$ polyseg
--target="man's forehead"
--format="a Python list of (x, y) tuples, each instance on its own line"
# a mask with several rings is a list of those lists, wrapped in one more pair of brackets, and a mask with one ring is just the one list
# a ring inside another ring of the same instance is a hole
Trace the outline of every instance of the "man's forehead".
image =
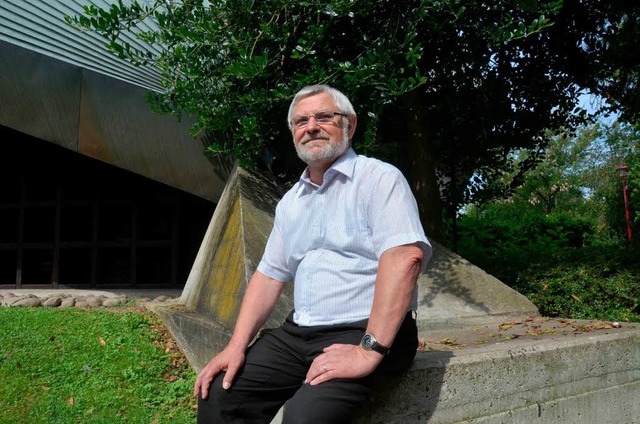
[(327, 93), (321, 92), (310, 95), (299, 100), (294, 109), (294, 114), (303, 114), (312, 113), (319, 110), (331, 110), (335, 109), (336, 105), (335, 100)]

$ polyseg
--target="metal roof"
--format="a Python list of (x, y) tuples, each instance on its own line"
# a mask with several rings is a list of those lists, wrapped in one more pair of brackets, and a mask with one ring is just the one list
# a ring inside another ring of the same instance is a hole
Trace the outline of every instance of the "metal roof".
[[(161, 75), (159, 69), (152, 67), (137, 67), (120, 59), (106, 50), (104, 39), (96, 33), (79, 30), (68, 25), (64, 19), (64, 15), (73, 16), (84, 14), (83, 6), (92, 4), (100, 8), (107, 8), (117, 0), (0, 0), (0, 40), (89, 70), (148, 89), (156, 91), (161, 90)], [(138, 48), (144, 48), (135, 37), (124, 35), (124, 39)], [(154, 26), (154, 21), (145, 22), (149, 29)], [(140, 0), (143, 4), (146, 0)]]

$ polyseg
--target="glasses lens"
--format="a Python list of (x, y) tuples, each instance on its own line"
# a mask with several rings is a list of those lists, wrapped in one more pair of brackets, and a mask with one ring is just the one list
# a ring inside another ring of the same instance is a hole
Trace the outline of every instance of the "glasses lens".
[(320, 112), (316, 114), (315, 115), (315, 119), (320, 123), (326, 123), (330, 122), (333, 118), (334, 114), (331, 112)]
[(308, 116), (297, 116), (292, 119), (292, 123), (294, 127), (299, 128), (305, 127), (307, 125), (309, 118)]

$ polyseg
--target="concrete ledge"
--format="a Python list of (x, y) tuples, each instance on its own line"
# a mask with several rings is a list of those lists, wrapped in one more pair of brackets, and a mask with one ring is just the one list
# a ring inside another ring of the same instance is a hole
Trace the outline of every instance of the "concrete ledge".
[(597, 423), (634, 423), (640, 415), (640, 403), (636, 402), (640, 394), (640, 326), (627, 325), (623, 329), (570, 336), (549, 337), (541, 340), (511, 341), (499, 344), (456, 351), (419, 352), (409, 373), (395, 386), (378, 392), (372, 397), (369, 410), (358, 419), (356, 423), (477, 423)]

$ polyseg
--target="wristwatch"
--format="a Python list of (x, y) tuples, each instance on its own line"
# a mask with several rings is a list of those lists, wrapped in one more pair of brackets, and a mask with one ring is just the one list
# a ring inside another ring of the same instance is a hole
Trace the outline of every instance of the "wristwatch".
[(382, 345), (378, 343), (375, 337), (371, 333), (366, 333), (363, 337), (361, 341), (360, 346), (365, 350), (370, 351), (372, 350), (379, 353), (384, 356), (389, 352), (389, 348)]

